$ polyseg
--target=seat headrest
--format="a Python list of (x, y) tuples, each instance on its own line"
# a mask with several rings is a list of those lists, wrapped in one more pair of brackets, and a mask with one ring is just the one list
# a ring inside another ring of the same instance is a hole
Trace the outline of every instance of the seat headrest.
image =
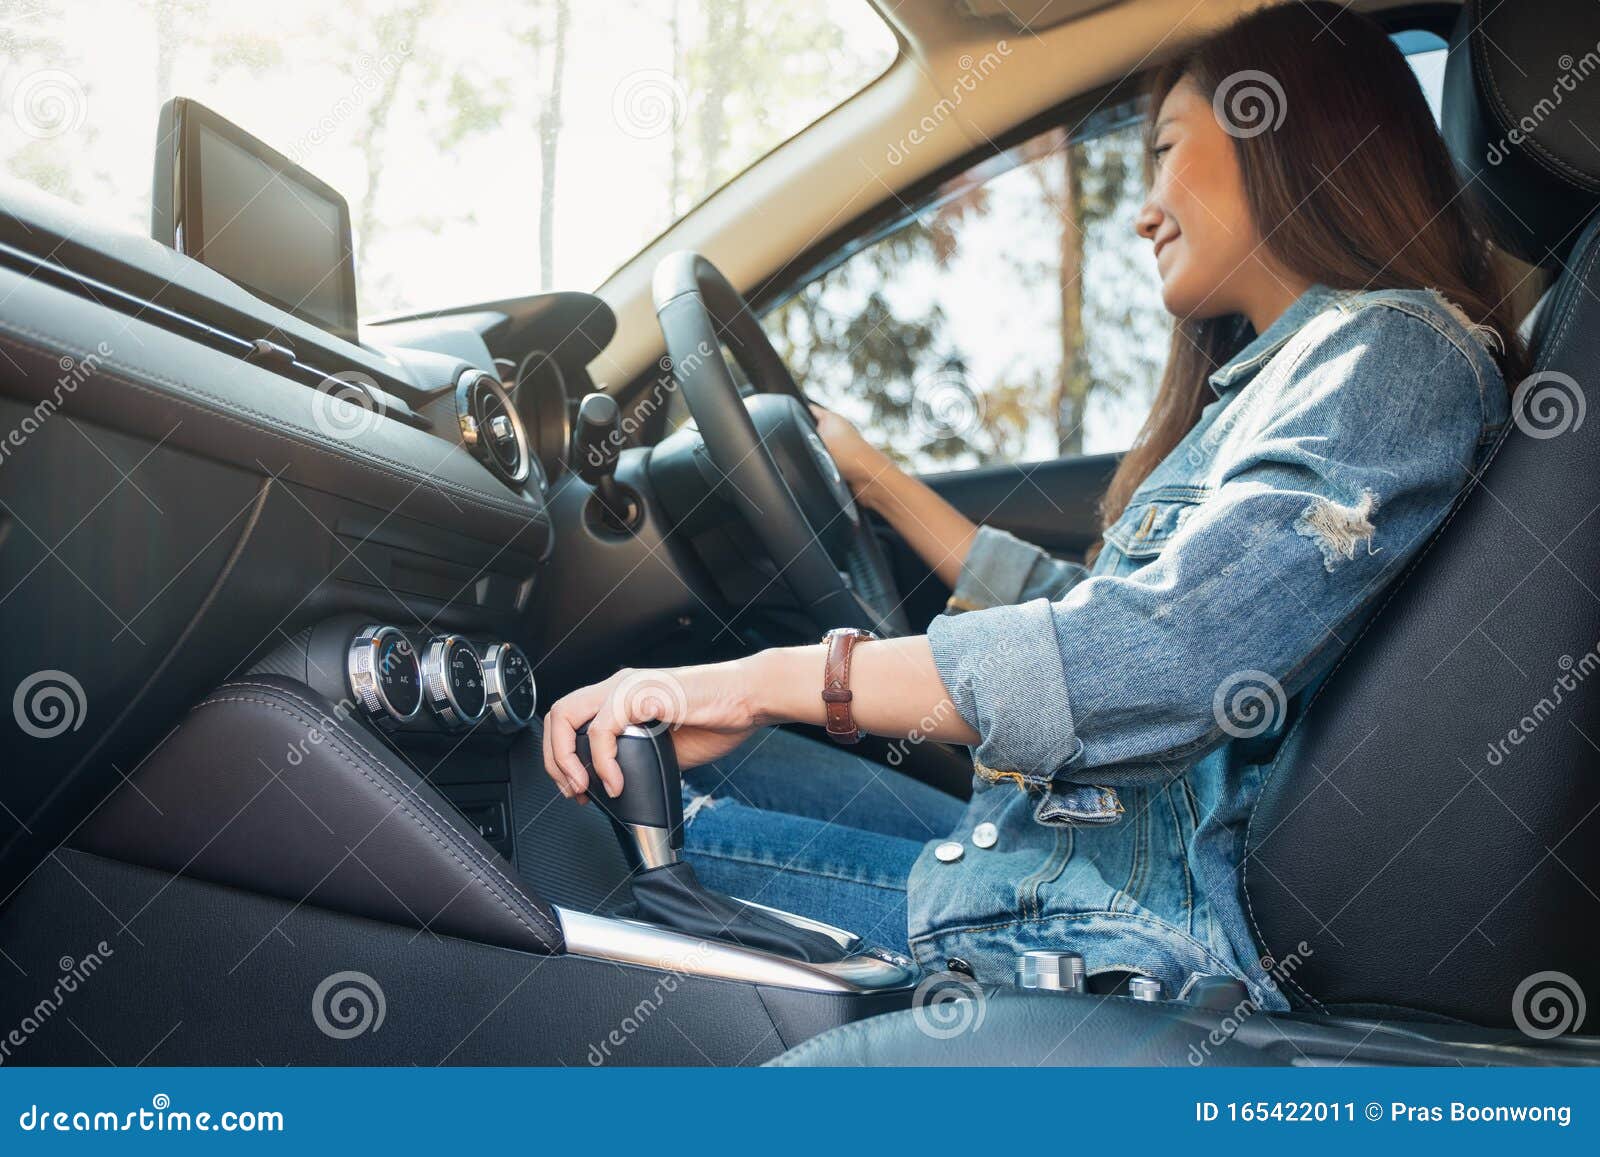
[(1444, 84), (1442, 130), (1463, 178), (1496, 227), (1501, 245), (1531, 263), (1544, 264), (1561, 260), (1600, 201), (1600, 5), (1593, 0), (1466, 0), (1452, 36)]

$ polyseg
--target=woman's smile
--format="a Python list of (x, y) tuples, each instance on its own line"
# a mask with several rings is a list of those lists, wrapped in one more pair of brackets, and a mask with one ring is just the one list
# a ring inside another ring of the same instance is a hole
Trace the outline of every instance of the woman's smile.
[(1160, 258), (1170, 245), (1180, 239), (1182, 233), (1174, 228), (1170, 233), (1154, 238), (1153, 254), (1160, 269)]

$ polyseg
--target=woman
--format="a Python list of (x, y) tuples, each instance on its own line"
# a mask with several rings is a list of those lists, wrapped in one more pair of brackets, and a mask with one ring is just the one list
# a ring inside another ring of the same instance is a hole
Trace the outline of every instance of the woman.
[(1091, 973), (1153, 975), (1174, 995), (1194, 973), (1238, 976), (1263, 1008), (1287, 1006), (1252, 937), (1239, 880), (1245, 826), (1271, 760), (1297, 710), (1452, 503), (1509, 415), (1507, 385), (1522, 369), (1506, 295), (1411, 69), (1375, 23), (1330, 3), (1276, 6), (1245, 17), (1164, 67), (1153, 87), (1148, 141), (1150, 184), (1136, 231), (1152, 244), (1175, 337), (1155, 406), (1104, 497), (1104, 535), (1090, 569), (1059, 561), (999, 530), (975, 526), (827, 411), (816, 412), (822, 437), (861, 500), (884, 516), (955, 593), (924, 636), (859, 643), (850, 676), (854, 725), (871, 733), (974, 744), (975, 793), (966, 805), (885, 769), (771, 726), (824, 721), (822, 645), (775, 649), (728, 663), (616, 676), (556, 702), (545, 733), (545, 766), (565, 794), (579, 798), (592, 787), (574, 752), (574, 729), (588, 723), (598, 777), (616, 792), (615, 735), (624, 724), (663, 717), (691, 774), (687, 854), (709, 886), (843, 925), (913, 953), (925, 968), (956, 967), (1004, 984), (1019, 951), (1049, 946), (1081, 952)]

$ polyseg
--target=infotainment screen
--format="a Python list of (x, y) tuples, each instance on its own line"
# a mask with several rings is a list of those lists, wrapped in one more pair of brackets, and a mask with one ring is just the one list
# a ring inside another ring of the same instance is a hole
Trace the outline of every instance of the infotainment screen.
[(152, 203), (152, 236), (194, 258), (280, 308), (350, 341), (357, 337), (353, 250), (348, 203), (335, 190), (256, 138), (196, 101), (176, 97), (163, 108), (160, 121)]

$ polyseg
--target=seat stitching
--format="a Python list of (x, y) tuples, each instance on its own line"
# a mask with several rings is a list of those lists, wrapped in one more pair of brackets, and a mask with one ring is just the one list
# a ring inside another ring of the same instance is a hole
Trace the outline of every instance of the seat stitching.
[[(381, 760), (375, 759), (359, 738), (344, 730), (338, 719), (330, 719), (336, 731), (358, 750), (362, 756), (438, 820), (448, 833), (465, 845), (462, 849), (477, 862), (480, 868), (490, 871), (516, 896), (521, 897), (521, 889), (504, 875), (492, 861), (485, 858), (447, 817), (442, 815)], [(290, 690), (263, 683), (241, 680), (224, 684), (223, 689), (239, 687), (254, 688), (294, 700), (315, 714), (321, 715), (316, 704)], [(531, 909), (541, 922), (549, 925), (559, 938), (560, 934), (537, 907), (530, 904)]]
[[(1594, 179), (1582, 170), (1571, 165), (1549, 150), (1529, 133), (1520, 133), (1528, 155), (1553, 175), (1582, 192), (1593, 193), (1597, 190)], [(1509, 133), (1518, 129), (1518, 119), (1512, 116), (1510, 107), (1500, 89), (1497, 76), (1490, 64), (1487, 47), (1488, 35), (1474, 35), (1474, 63), (1487, 79), (1495, 101), (1497, 114), (1502, 131)], [(1486, 20), (1487, 16), (1480, 19), (1479, 26)]]
[[(438, 832), (433, 831), (424, 819), (408, 807), (405, 800), (395, 796), (347, 753), (340, 751), (340, 756), (373, 784), (384, 796), (393, 800), (397, 808), (412, 818), (420, 829), (437, 843), (528, 931), (550, 947), (555, 947), (542, 932), (532, 927), (505, 897), (501, 896), (473, 865), (463, 860), (456, 849), (444, 840)], [(195, 709), (209, 705), (231, 702), (255, 703), (284, 713), (302, 721), (306, 718), (291, 708), (262, 698), (249, 696), (220, 696), (214, 695), (197, 704)], [(550, 921), (535, 909), (529, 911), (557, 937), (556, 943), (560, 943), (560, 935)], [(418, 800), (425, 808), (427, 802)], [(449, 828), (448, 821), (440, 820)]]

